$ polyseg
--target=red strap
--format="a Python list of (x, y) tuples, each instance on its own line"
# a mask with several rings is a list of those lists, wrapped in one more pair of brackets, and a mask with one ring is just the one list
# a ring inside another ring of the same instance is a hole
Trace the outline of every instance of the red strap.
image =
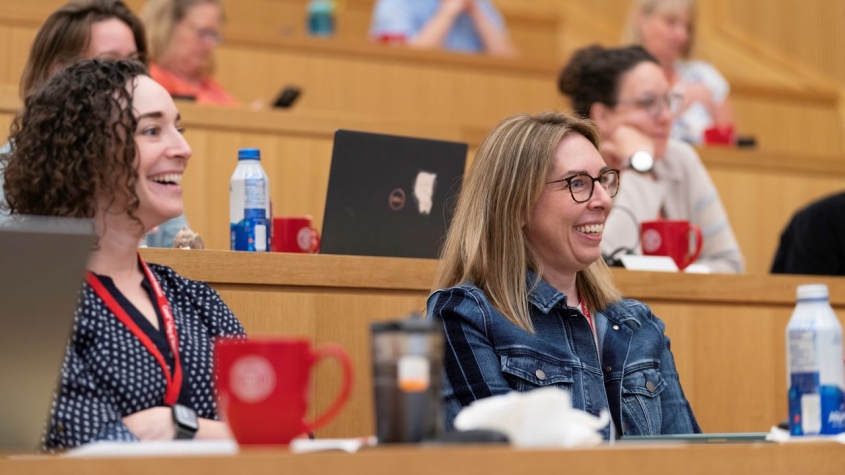
[(580, 308), (582, 313), (588, 321), (590, 328), (594, 335), (596, 334), (594, 323), (590, 312), (583, 299), (582, 299), (580, 303)]
[(122, 308), (95, 274), (89, 272), (85, 275), (87, 282), (112, 313), (118, 318), (155, 358), (161, 367), (167, 383), (164, 402), (169, 405), (174, 405), (178, 400), (182, 382), (182, 374), (178, 348), (178, 337), (173, 316), (165, 295), (155, 277), (139, 255), (139, 260), (143, 270), (153, 290), (155, 297), (155, 303), (161, 312), (166, 336), (171, 350), (174, 356), (174, 370), (172, 378), (169, 368), (163, 356), (156, 346), (131, 318), (123, 307)]

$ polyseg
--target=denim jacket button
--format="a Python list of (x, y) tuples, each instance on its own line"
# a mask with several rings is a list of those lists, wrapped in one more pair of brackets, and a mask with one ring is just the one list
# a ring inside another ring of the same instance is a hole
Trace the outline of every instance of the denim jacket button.
[(654, 383), (650, 381), (649, 380), (646, 384), (646, 388), (649, 392), (653, 393), (655, 391), (656, 387)]
[(610, 373), (612, 371), (612, 367), (611, 366), (607, 366), (604, 368), (604, 372), (606, 373)]
[(612, 327), (613, 330), (617, 331), (619, 330), (619, 326), (615, 324)]
[(537, 369), (535, 373), (536, 377), (541, 381), (546, 379), (546, 376), (544, 371), (540, 369)]

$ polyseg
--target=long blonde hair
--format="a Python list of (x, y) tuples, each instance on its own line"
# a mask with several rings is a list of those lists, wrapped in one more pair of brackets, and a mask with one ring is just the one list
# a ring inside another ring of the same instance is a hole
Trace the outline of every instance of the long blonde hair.
[[(508, 118), (496, 125), (483, 141), (464, 181), (453, 219), (441, 255), (441, 261), (434, 286), (434, 290), (450, 287), (467, 280), (483, 290), (493, 306), (515, 324), (533, 333), (527, 296), (542, 277), (542, 269), (530, 250), (522, 226), (542, 194), (547, 177), (553, 166), (556, 147), (564, 137), (573, 133), (583, 135), (598, 149), (600, 137), (592, 122), (559, 112), (544, 112), (535, 115), (521, 114)], [(577, 274), (576, 285), (581, 297), (591, 309), (601, 310), (621, 298), (611, 279), (610, 272), (602, 259)], [(528, 268), (535, 272), (538, 280), (529, 289), (526, 284)]]
[[(222, 21), (225, 21), (225, 12), (222, 0), (148, 0), (143, 7), (140, 16), (146, 28), (150, 62), (160, 65), (168, 60), (174, 30), (177, 24), (182, 21), (192, 7), (204, 4), (212, 4), (220, 7)], [(210, 77), (214, 71), (214, 61), (213, 56), (202, 70), (203, 77)]]
[(687, 9), (690, 15), (690, 36), (688, 44), (683, 53), (684, 58), (690, 58), (693, 52), (695, 41), (696, 11), (696, 0), (632, 0), (632, 5), (627, 18), (625, 27), (622, 38), (622, 45), (642, 45), (643, 39), (642, 32), (638, 24), (638, 18), (640, 15), (649, 16), (659, 12), (670, 10)]

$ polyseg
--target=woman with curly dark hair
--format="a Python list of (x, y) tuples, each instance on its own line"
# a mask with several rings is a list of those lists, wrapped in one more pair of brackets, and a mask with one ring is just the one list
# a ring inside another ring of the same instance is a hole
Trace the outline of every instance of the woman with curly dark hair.
[(12, 125), (13, 152), (0, 160), (6, 167), (5, 197), (13, 214), (91, 218), (99, 240), (88, 261), (88, 270), (44, 444), (47, 449), (72, 447), (96, 440), (141, 440), (228, 437), (228, 428), (217, 417), (212, 380), (212, 338), (223, 335), (243, 335), (243, 328), (216, 292), (207, 285), (185, 279), (167, 267), (145, 263), (137, 253), (137, 242), (147, 231), (182, 212), (181, 179), (192, 153), (182, 134), (179, 113), (168, 93), (147, 76), (146, 68), (136, 61), (84, 61), (61, 71), (25, 100), (25, 106)]
[[(52, 13), (44, 22), (35, 37), (20, 81), (20, 94), (23, 98), (42, 85), (58, 70), (83, 59), (138, 59), (146, 62), (148, 52), (144, 27), (138, 17), (120, 0), (71, 0)], [(189, 225), (184, 215), (179, 215), (145, 237), (145, 243), (152, 247), (173, 247), (176, 233)], [(2, 205), (2, 193), (0, 193), (0, 220), (7, 210)], [(0, 149), (0, 154), (9, 153), (9, 144)], [(3, 172), (0, 166), (0, 190), (3, 183)]]

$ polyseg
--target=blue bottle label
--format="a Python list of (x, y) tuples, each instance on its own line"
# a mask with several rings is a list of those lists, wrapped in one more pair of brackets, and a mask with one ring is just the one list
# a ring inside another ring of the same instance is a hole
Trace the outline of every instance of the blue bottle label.
[(238, 251), (267, 252), (269, 247), (268, 222), (262, 209), (260, 216), (256, 213), (250, 216), (252, 210), (247, 209), (245, 212), (245, 218), (239, 222), (230, 224), (231, 238), (231, 250)]
[(845, 432), (845, 395), (841, 389), (835, 386), (819, 385), (819, 373), (793, 373), (791, 379), (791, 386), (788, 393), (790, 434), (795, 436), (820, 434), (825, 435), (833, 435)]

